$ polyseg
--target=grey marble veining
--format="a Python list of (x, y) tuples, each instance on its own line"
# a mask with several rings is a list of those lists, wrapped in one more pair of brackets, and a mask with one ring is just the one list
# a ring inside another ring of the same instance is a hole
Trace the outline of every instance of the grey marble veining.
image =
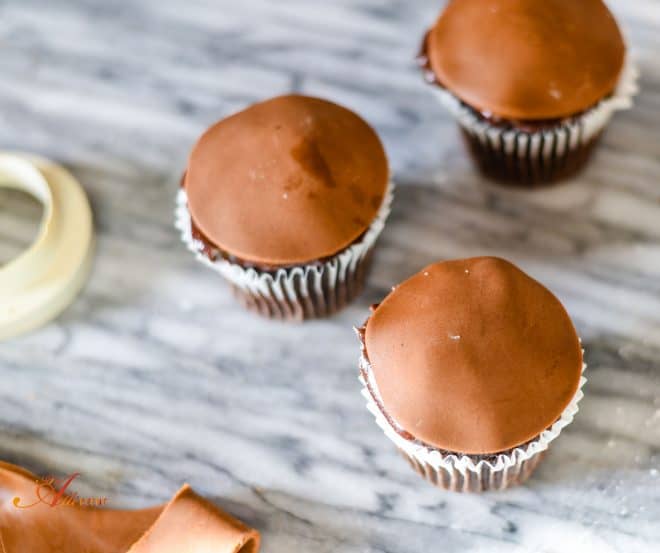
[[(0, 0), (0, 148), (34, 151), (61, 161), (80, 179), (92, 200), (98, 232), (98, 250), (93, 274), (81, 297), (56, 322), (29, 336), (0, 345), (0, 457), (43, 473), (82, 472), (78, 493), (109, 496), (110, 506), (142, 506), (166, 500), (184, 480), (263, 532), (263, 551), (374, 552), (652, 552), (660, 550), (660, 127), (660, 3), (654, 0), (612, 1), (643, 74), (636, 109), (616, 116), (589, 170), (564, 186), (531, 194), (499, 189), (478, 178), (462, 149), (454, 126), (426, 89), (413, 62), (422, 31), (433, 19), (441, 3), (428, 0), (246, 0), (236, 1)], [(364, 410), (356, 375), (357, 343), (351, 329), (394, 284), (434, 259), (494, 253), (511, 259), (547, 285), (563, 300), (574, 318), (587, 351), (588, 382), (577, 420), (564, 431), (529, 484), (503, 493), (478, 496), (443, 494), (416, 477)], [(257, 99), (292, 90), (325, 96), (353, 108), (375, 125), (384, 139), (399, 186), (392, 217), (382, 237), (368, 288), (359, 301), (334, 318), (295, 326), (261, 320), (240, 310), (215, 274), (196, 264), (180, 243), (172, 224), (173, 196), (191, 143), (209, 123)], [(0, 255), (14, 251), (33, 227), (34, 208), (4, 194), (1, 199)]]

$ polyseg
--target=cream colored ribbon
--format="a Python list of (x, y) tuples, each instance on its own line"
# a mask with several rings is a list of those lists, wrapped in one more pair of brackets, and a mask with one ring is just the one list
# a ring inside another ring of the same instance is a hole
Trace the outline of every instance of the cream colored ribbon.
[(0, 268), (0, 341), (32, 330), (44, 324), (56, 316), (71, 303), (83, 285), (90, 270), (94, 243), (92, 215), (88, 200), (80, 184), (68, 171), (51, 161), (31, 155), (0, 153), (0, 186), (22, 190), (32, 195), (43, 204), (43, 214), (37, 238), (26, 251)]

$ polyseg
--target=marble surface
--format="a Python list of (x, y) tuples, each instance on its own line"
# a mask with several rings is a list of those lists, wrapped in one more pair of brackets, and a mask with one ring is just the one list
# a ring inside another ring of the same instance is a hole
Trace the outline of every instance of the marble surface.
[[(530, 194), (488, 186), (472, 169), (452, 123), (426, 89), (412, 61), (423, 30), (441, 5), (436, 0), (246, 0), (236, 1), (0, 0), (0, 148), (34, 151), (63, 162), (80, 179), (92, 200), (98, 232), (98, 251), (93, 274), (81, 297), (58, 320), (36, 333), (0, 345), (0, 457), (43, 473), (83, 473), (76, 490), (82, 495), (107, 495), (111, 506), (141, 506), (166, 500), (184, 480), (263, 532), (263, 551), (370, 552), (651, 552), (660, 550), (660, 67), (660, 1), (612, 1), (643, 73), (636, 109), (616, 116), (590, 168), (576, 180), (554, 189)], [(510, 258), (547, 285), (564, 301), (582, 335), (590, 369), (581, 411), (526, 486), (502, 493), (478, 496), (443, 494), (417, 477), (386, 440), (363, 405), (357, 380), (358, 345), (350, 327), (366, 318), (368, 304), (381, 299), (391, 286), (434, 259), (492, 253)], [(215, 274), (198, 265), (179, 242), (172, 224), (174, 192), (191, 143), (209, 123), (255, 100), (292, 90), (326, 96), (359, 111), (382, 133), (399, 187), (391, 220), (382, 237), (368, 288), (358, 302), (332, 319), (295, 326), (263, 321), (240, 310)], [(21, 197), (0, 195), (2, 260), (28, 241), (38, 210)]]

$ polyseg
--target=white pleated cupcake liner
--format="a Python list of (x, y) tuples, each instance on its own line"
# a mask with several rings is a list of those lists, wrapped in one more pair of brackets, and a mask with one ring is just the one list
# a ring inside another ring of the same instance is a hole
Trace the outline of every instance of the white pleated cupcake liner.
[(383, 200), (375, 218), (361, 238), (334, 256), (317, 263), (267, 271), (261, 271), (253, 267), (246, 267), (220, 257), (212, 261), (203, 251), (203, 244), (193, 237), (191, 216), (187, 206), (187, 196), (184, 188), (179, 190), (176, 198), (175, 225), (180, 232), (181, 239), (198, 261), (220, 274), (231, 284), (237, 294), (247, 307), (273, 317), (299, 319), (328, 315), (341, 307), (353, 298), (361, 288), (370, 254), (390, 212), (395, 184), (390, 182), (385, 192)]
[(630, 109), (633, 105), (633, 99), (639, 90), (638, 85), (639, 71), (633, 62), (627, 58), (618, 84), (612, 95), (602, 100), (595, 106), (579, 116), (566, 118), (555, 125), (535, 131), (503, 127), (488, 121), (446, 89), (437, 85), (432, 86), (434, 95), (450, 113), (482, 154), (486, 155), (493, 161), (504, 163), (515, 159), (515, 166), (511, 170), (523, 175), (551, 174), (565, 166), (571, 154), (595, 141), (604, 129), (615, 112)]
[[(581, 375), (578, 387), (573, 397), (556, 422), (531, 441), (505, 452), (486, 456), (466, 455), (441, 451), (416, 440), (405, 439), (399, 432), (402, 428), (395, 428), (396, 421), (390, 422), (379, 405), (382, 400), (361, 339), (362, 347), (360, 362), (361, 375), (359, 379), (363, 386), (361, 393), (367, 401), (367, 408), (374, 416), (377, 424), (408, 460), (413, 468), (425, 478), (440, 487), (451, 491), (468, 492), (477, 492), (503, 489), (522, 482), (527, 479), (542, 457), (551, 442), (558, 437), (562, 429), (572, 422), (578, 410), (578, 404), (584, 395), (582, 389), (587, 379)], [(583, 363), (582, 370), (583, 375), (587, 365)], [(368, 382), (363, 378), (362, 373), (367, 375)]]

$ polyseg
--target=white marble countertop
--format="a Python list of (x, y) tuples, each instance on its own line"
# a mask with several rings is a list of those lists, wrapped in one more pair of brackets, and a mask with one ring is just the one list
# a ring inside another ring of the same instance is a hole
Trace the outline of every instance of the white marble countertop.
[[(660, 550), (660, 53), (660, 3), (654, 0), (612, 1), (643, 73), (636, 109), (616, 116), (590, 168), (572, 183), (542, 192), (522, 193), (489, 186), (473, 172), (452, 123), (424, 86), (413, 60), (422, 33), (440, 7), (436, 0), (279, 0), (99, 1), (0, 0), (0, 148), (34, 151), (63, 162), (81, 181), (92, 200), (98, 232), (98, 250), (92, 277), (79, 299), (56, 322), (33, 334), (0, 345), (0, 457), (42, 473), (82, 472), (78, 493), (108, 496), (110, 506), (142, 506), (166, 500), (184, 481), (263, 532), (263, 551), (367, 552), (652, 552)], [(589, 365), (586, 395), (576, 420), (562, 435), (526, 486), (495, 495), (454, 495), (432, 488), (411, 471), (365, 410), (357, 381), (357, 342), (350, 327), (366, 318), (368, 305), (384, 296), (389, 287), (435, 259), (491, 254), (508, 257), (550, 287), (565, 302), (583, 338)], [(241, 310), (216, 275), (197, 264), (180, 243), (172, 224), (173, 196), (190, 146), (198, 134), (213, 121), (255, 100), (292, 90), (325, 96), (360, 112), (382, 133), (399, 187), (392, 217), (382, 237), (367, 291), (356, 303), (334, 318), (295, 326), (262, 320)], [(2, 209), (0, 237), (4, 254), (25, 239), (31, 207), (0, 196), (13, 209)]]

